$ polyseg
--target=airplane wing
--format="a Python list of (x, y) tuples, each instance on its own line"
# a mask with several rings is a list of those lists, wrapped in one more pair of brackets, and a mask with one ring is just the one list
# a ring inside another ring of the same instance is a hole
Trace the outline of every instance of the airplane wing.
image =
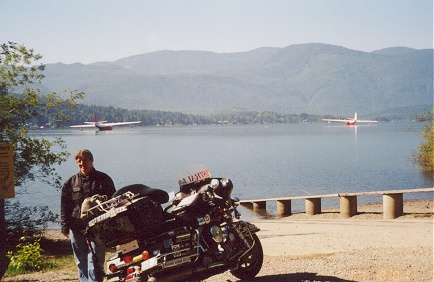
[(371, 120), (357, 120), (357, 123), (375, 123), (379, 121)]
[(120, 122), (110, 123), (106, 123), (102, 124), (105, 126), (118, 126), (123, 125), (138, 124), (143, 122), (141, 121), (134, 121), (132, 122)]
[(108, 122), (106, 121), (95, 121), (91, 122), (83, 122), (86, 124), (96, 124), (97, 123), (102, 124)]
[(141, 123), (143, 121), (134, 121), (132, 122), (118, 122), (112, 123), (88, 122), (84, 123), (86, 124), (80, 125), (73, 125), (69, 127), (74, 128), (95, 128), (95, 127), (99, 129), (100, 130), (104, 130), (104, 131), (108, 130), (112, 130), (113, 126), (115, 126), (128, 125)]
[(332, 122), (347, 122), (351, 120), (343, 119), (322, 119), (323, 121)]
[(90, 127), (94, 128), (96, 127), (95, 123), (93, 123), (91, 124), (75, 125), (69, 126), (72, 128), (92, 128)]
[(349, 125), (353, 125), (357, 123), (375, 123), (379, 121), (369, 120), (359, 120), (357, 117), (357, 111), (354, 115), (354, 118), (340, 119), (322, 119), (322, 120), (330, 123), (331, 122), (344, 122), (348, 124)]

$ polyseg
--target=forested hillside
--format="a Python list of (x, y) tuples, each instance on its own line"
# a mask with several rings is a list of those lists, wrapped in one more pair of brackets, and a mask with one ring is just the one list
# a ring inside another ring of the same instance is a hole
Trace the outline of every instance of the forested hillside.
[[(71, 118), (68, 122), (62, 122), (50, 120), (42, 116), (39, 120), (29, 120), (27, 124), (31, 127), (38, 127), (42, 126), (55, 128), (62, 127), (68, 127), (71, 125), (82, 124), (86, 121), (93, 121), (94, 115), (97, 114), (99, 120), (106, 120), (110, 122), (135, 121), (139, 120), (143, 123), (134, 126), (164, 126), (187, 125), (205, 125), (212, 124), (216, 125), (229, 124), (263, 124), (296, 123), (306, 123), (323, 122), (321, 118), (347, 118), (347, 116), (319, 115), (315, 115), (304, 113), (298, 114), (280, 113), (268, 111), (261, 112), (251, 111), (227, 112), (227, 113), (208, 115), (201, 115), (189, 114), (178, 112), (143, 110), (131, 110), (109, 106), (82, 105), (82, 104), (73, 109), (69, 109), (66, 105), (61, 109)], [(383, 112), (368, 116), (364, 116), (360, 118), (374, 119), (382, 122), (395, 121), (411, 121), (417, 118), (418, 115), (426, 114), (430, 109), (429, 107), (406, 107)]]
[(71, 119), (67, 122), (63, 122), (55, 121), (42, 117), (38, 120), (34, 120), (28, 121), (29, 126), (40, 127), (40, 126), (57, 128), (58, 127), (66, 127), (77, 124), (82, 124), (86, 121), (93, 121), (94, 115), (97, 114), (99, 120), (106, 120), (110, 122), (135, 121), (139, 120), (143, 123), (134, 126), (171, 126), (178, 125), (235, 124), (257, 124), (314, 122), (321, 121), (321, 117), (316, 115), (310, 115), (305, 113), (299, 114), (285, 114), (273, 112), (238, 112), (210, 115), (201, 115), (187, 114), (179, 112), (158, 111), (148, 110), (131, 110), (107, 106), (97, 106), (79, 105), (74, 109), (68, 109), (65, 104), (63, 110)]
[(326, 44), (302, 44), (279, 48), (262, 48), (246, 52), (221, 54), (212, 52), (190, 51), (161, 51), (128, 57), (114, 62), (104, 62), (87, 65), (77, 64), (68, 65), (60, 64), (47, 65), (43, 85), (43, 91), (57, 91), (68, 88), (86, 92), (85, 104), (90, 105), (113, 106), (127, 109), (169, 111), (203, 115), (229, 113), (236, 111), (262, 112), (267, 111), (296, 114), (305, 113), (314, 114), (353, 115), (355, 111), (364, 116), (407, 107), (432, 107), (433, 79), (433, 50), (418, 50), (407, 48), (389, 48), (369, 53)]

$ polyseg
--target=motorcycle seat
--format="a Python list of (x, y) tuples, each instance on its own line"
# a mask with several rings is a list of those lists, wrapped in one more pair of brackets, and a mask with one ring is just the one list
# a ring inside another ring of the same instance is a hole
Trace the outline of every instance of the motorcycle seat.
[(137, 194), (141, 197), (147, 197), (151, 199), (161, 205), (169, 201), (169, 196), (167, 192), (159, 189), (153, 188), (151, 188), (143, 184), (133, 184), (124, 187), (116, 191), (112, 196), (112, 198), (120, 195), (129, 191), (133, 193), (133, 194)]

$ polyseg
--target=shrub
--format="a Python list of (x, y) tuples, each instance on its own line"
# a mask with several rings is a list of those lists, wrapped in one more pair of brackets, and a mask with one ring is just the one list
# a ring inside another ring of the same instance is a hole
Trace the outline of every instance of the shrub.
[(25, 238), (22, 237), (19, 244), (17, 245), (15, 253), (9, 251), (7, 255), (10, 260), (10, 264), (9, 267), (13, 268), (19, 271), (38, 271), (49, 266), (52, 266), (52, 263), (47, 263), (42, 254), (43, 250), (40, 245), (39, 240), (33, 242), (26, 242)]
[(434, 124), (433, 115), (433, 111), (425, 116), (427, 122), (422, 130), (422, 134), (424, 139), (423, 143), (419, 146), (419, 150), (415, 156), (421, 167), (425, 171), (430, 174), (434, 179), (434, 133), (433, 122)]

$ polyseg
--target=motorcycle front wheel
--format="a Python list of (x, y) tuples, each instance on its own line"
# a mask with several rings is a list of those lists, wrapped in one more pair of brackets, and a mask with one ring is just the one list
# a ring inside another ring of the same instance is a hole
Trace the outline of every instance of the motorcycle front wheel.
[(263, 251), (262, 246), (259, 239), (255, 233), (252, 233), (252, 237), (254, 241), (254, 245), (252, 249), (249, 253), (245, 255), (239, 263), (238, 268), (229, 272), (239, 279), (243, 280), (246, 279), (251, 279), (255, 277), (259, 272), (262, 266), (263, 260)]

